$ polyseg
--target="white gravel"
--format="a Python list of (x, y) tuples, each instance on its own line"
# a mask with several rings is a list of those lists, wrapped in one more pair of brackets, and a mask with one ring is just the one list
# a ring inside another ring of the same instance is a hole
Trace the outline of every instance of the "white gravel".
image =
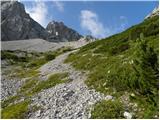
[(68, 72), (69, 74), (69, 79), (73, 80), (72, 81), (67, 83), (60, 84), (52, 88), (45, 90), (41, 92), (37, 95), (32, 98), (32, 105), (42, 106), (43, 109), (38, 111), (34, 113), (31, 113), (29, 118), (33, 118), (31, 119), (38, 118), (42, 119), (47, 118), (54, 119), (58, 118), (69, 119), (86, 118), (90, 118), (90, 111), (91, 105), (95, 104), (98, 101), (104, 99), (112, 99), (112, 96), (103, 96), (105, 95), (99, 93), (94, 90), (89, 90), (87, 86), (83, 83), (86, 78), (86, 73), (78, 71), (73, 68), (68, 64), (63, 63), (66, 58), (71, 52), (68, 52), (56, 58), (55, 60), (51, 61), (40, 68), (41, 74), (43, 77), (43, 79), (46, 79), (48, 74), (50, 74), (62, 72)]
[(65, 42), (57, 42), (59, 43), (53, 42), (49, 42), (45, 40), (41, 39), (31, 39), (29, 40), (23, 40), (7, 41), (1, 41), (2, 50), (16, 50), (29, 51), (44, 52), (52, 50), (55, 50), (64, 46), (70, 46), (74, 48), (77, 48), (82, 46), (86, 44), (87, 44), (87, 42), (80, 40), (81, 41)]

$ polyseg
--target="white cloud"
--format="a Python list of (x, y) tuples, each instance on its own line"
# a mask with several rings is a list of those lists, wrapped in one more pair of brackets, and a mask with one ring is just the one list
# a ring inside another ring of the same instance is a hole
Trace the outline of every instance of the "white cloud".
[(99, 38), (102, 38), (107, 36), (110, 32), (109, 30), (104, 27), (104, 25), (100, 22), (98, 17), (97, 14), (91, 11), (87, 10), (82, 10), (81, 13), (81, 17), (80, 15), (81, 21), (81, 27), (86, 30), (90, 32), (92, 36)]
[(53, 3), (61, 13), (62, 12), (64, 11), (64, 4), (60, 1), (53, 1)]
[(126, 28), (126, 27), (128, 23), (128, 21), (126, 17), (124, 16), (120, 16), (120, 28), (118, 29), (123, 30)]
[(128, 23), (127, 17), (123, 16), (118, 17), (114, 23), (114, 20), (112, 25), (103, 26), (105, 25), (99, 21), (99, 18), (97, 14), (89, 10), (82, 10), (81, 13), (80, 17), (81, 19), (81, 27), (85, 30), (89, 31), (91, 35), (98, 38), (102, 38), (107, 37), (116, 33), (125, 30), (126, 27)]
[(46, 5), (45, 2), (39, 1), (35, 1), (35, 5), (34, 3), (32, 7), (28, 7), (26, 8), (26, 12), (29, 13), (29, 14), (32, 18), (43, 26), (45, 27), (48, 23), (49, 22), (48, 15), (48, 10)]

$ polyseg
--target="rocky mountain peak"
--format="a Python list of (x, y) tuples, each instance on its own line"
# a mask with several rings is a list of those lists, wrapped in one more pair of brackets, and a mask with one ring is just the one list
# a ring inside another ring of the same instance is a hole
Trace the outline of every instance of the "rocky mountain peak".
[(55, 42), (71, 41), (75, 41), (79, 40), (82, 36), (79, 33), (72, 29), (68, 27), (62, 22), (52, 20), (47, 26), (45, 30), (40, 24), (35, 21), (26, 13), (25, 8), (23, 4), (17, 1), (4, 1), (2, 2), (1, 3), (1, 16), (2, 14), (1, 20), (1, 24), (2, 28), (1, 33), (1, 37), (2, 41), (14, 40), (31, 39), (36, 38), (40, 38)]
[[(19, 15), (24, 17), (24, 15), (29, 15), (27, 14), (21, 14), (26, 12), (25, 11), (24, 5), (17, 1), (3, 1), (5, 2), (1, 2), (1, 10), (2, 20), (3, 20), (8, 17), (15, 16), (19, 16)], [(15, 12), (12, 12), (13, 11)]]
[(48, 38), (49, 41), (55, 41), (53, 42), (64, 41), (76, 41), (80, 39), (82, 37), (79, 33), (72, 29), (68, 27), (62, 22), (54, 21), (54, 20), (50, 22), (49, 23), (46, 28), (46, 31), (49, 33)]
[(152, 12), (145, 17), (145, 19), (151, 18), (155, 16), (159, 15), (159, 6), (157, 6)]
[(34, 38), (45, 38), (47, 35), (47, 33), (43, 27), (38, 23), (31, 18), (25, 11), (24, 5), (21, 3), (17, 1), (2, 1), (1, 4), (1, 29), (2, 27), (1, 33), (1, 37), (2, 41), (13, 40), (27, 39)]
[(51, 24), (59, 24), (64, 25), (64, 23), (60, 21), (60, 22), (53, 20), (52, 21), (48, 23), (48, 25)]

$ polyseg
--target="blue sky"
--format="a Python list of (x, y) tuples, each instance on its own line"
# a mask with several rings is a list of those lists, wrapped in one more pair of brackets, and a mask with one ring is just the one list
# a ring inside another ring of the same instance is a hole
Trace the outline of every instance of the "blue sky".
[(80, 2), (72, 1), (40, 1), (37, 0), (33, 1), (21, 1), (25, 6), (26, 11), (29, 13), (32, 18), (38, 22), (44, 27), (51, 21), (53, 20), (58, 21), (63, 21), (65, 25), (77, 31), (81, 34), (83, 35), (90, 34), (96, 37), (101, 38), (106, 37), (111, 35), (122, 31), (130, 27), (131, 26), (141, 22), (145, 17), (147, 15), (157, 6), (158, 6), (158, 1), (140, 1), (142, 2), (136, 1), (129, 2), (125, 1), (121, 2), (113, 1), (87, 1), (78, 1)]

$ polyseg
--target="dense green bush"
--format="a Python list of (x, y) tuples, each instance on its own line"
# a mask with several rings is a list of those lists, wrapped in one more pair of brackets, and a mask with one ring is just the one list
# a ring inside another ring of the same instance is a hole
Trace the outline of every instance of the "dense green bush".
[(49, 53), (51, 54), (46, 54), (45, 57), (46, 61), (49, 61), (55, 59), (56, 55), (54, 54)]
[(96, 104), (91, 112), (91, 118), (94, 119), (116, 119), (114, 118), (119, 119), (117, 118), (121, 119), (125, 117), (123, 117), (124, 109), (122, 103), (121, 104), (118, 100), (110, 101), (112, 100), (107, 101), (103, 100), (104, 101), (101, 101)]

